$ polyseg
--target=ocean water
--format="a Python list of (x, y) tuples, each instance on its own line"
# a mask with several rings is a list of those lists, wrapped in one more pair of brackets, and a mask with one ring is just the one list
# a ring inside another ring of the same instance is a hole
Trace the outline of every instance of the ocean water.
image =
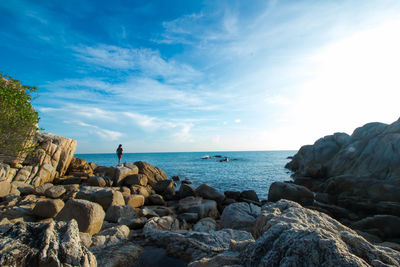
[[(121, 162), (128, 162), (143, 161), (163, 169), (170, 178), (173, 176), (179, 176), (181, 180), (187, 179), (192, 181), (194, 188), (206, 182), (222, 192), (229, 190), (243, 191), (252, 189), (256, 191), (260, 199), (267, 199), (269, 186), (275, 181), (281, 181), (290, 180), (290, 171), (284, 168), (285, 164), (289, 161), (288, 156), (293, 156), (297, 151), (239, 151), (237, 152), (190, 152), (168, 153), (127, 153), (123, 155)], [(76, 156), (103, 166), (114, 166), (118, 164), (118, 159), (115, 153), (108, 154), (77, 154)], [(200, 159), (207, 155), (212, 157), (218, 155), (229, 158), (229, 162), (220, 162), (220, 158)]]

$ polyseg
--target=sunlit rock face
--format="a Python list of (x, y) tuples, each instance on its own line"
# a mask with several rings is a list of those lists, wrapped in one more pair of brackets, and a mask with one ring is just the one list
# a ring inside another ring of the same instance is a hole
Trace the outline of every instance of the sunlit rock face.
[(286, 166), (288, 168), (295, 172), (297, 176), (305, 176), (317, 178), (327, 178), (342, 175), (372, 177), (376, 179), (391, 180), (400, 178), (400, 120), (389, 125), (377, 122), (369, 123), (356, 129), (351, 136), (344, 133), (336, 133), (332, 135), (326, 136), (318, 140), (312, 145), (303, 146), (293, 158)]

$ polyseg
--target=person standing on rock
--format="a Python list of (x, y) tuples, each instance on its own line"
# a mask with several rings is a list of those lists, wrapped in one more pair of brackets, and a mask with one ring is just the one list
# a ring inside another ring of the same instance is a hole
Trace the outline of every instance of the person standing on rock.
[(118, 160), (118, 166), (121, 166), (120, 162), (123, 154), (123, 151), (122, 144), (119, 144), (119, 145), (116, 151), (118, 158), (119, 162)]

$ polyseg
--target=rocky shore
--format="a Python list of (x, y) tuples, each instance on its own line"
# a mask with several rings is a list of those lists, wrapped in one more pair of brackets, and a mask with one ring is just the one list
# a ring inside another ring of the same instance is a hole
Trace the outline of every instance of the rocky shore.
[[(134, 266), (142, 261), (148, 247), (162, 248), (168, 256), (178, 259), (183, 266), (396, 266), (400, 266), (399, 229), (399, 180), (396, 175), (400, 165), (396, 164), (400, 159), (397, 148), (400, 142), (389, 143), (400, 138), (400, 121), (397, 126), (377, 126), (357, 129), (353, 135), (338, 134), (318, 140), (314, 146), (302, 147), (287, 166), (296, 173), (294, 182), (274, 183), (270, 188), (268, 201), (260, 201), (254, 190), (220, 192), (208, 184), (203, 184), (195, 188), (187, 181), (174, 177), (170, 179), (164, 171), (145, 162), (126, 163), (118, 167), (99, 166), (74, 157), (76, 142), (71, 139), (48, 134), (40, 134), (36, 151), (16, 169), (5, 163), (0, 164), (0, 266)], [(347, 164), (342, 174), (338, 171), (342, 163)], [(360, 171), (363, 163), (370, 173)], [(381, 142), (388, 142), (386, 148), (380, 148)], [(345, 153), (354, 149), (357, 154)], [(382, 160), (373, 158), (386, 155)], [(345, 157), (341, 163), (339, 155)], [(388, 152), (391, 146), (393, 154)]]

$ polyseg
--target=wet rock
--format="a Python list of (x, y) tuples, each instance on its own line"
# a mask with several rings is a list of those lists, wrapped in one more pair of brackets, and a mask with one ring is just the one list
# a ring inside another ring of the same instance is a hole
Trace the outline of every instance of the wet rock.
[(64, 206), (65, 205), (63, 201), (59, 199), (47, 199), (49, 200), (38, 201), (33, 209), (33, 214), (42, 218), (53, 218), (61, 211)]
[(0, 241), (0, 266), (92, 266), (97, 266), (96, 259), (93, 254), (81, 245), (78, 226), (75, 220), (67, 222), (35, 223), (17, 223), (10, 228), (6, 233), (2, 234)]
[(59, 221), (66, 221), (74, 219), (78, 222), (79, 231), (88, 233), (92, 235), (98, 233), (102, 226), (105, 215), (105, 213), (100, 205), (86, 200), (80, 199), (72, 199), (67, 201), (63, 209), (58, 214), (55, 219)]
[(254, 226), (257, 216), (260, 214), (261, 208), (255, 205), (242, 202), (237, 202), (239, 203), (234, 203), (226, 207), (225, 208), (221, 216), (221, 226), (224, 228), (228, 228), (244, 230), (249, 232), (253, 231)]
[(312, 192), (307, 188), (303, 186), (298, 185), (291, 183), (279, 182), (275, 182), (270, 185), (268, 196), (268, 200), (273, 202), (277, 201), (281, 199), (286, 199), (294, 201), (299, 203), (303, 205), (312, 205), (314, 200), (314, 196)]
[(257, 219), (255, 230), (255, 235), (260, 237), (255, 242), (247, 246), (245, 250), (239, 254), (242, 264), (249, 266), (258, 266), (262, 265), (275, 266), (319, 266), (328, 264), (332, 266), (381, 266), (390, 265), (394, 266), (399, 265), (400, 253), (393, 250), (373, 245), (360, 236), (354, 231), (338, 222), (325, 214), (307, 209), (294, 202), (286, 200), (281, 200), (276, 203), (270, 203), (263, 206), (261, 214)]

